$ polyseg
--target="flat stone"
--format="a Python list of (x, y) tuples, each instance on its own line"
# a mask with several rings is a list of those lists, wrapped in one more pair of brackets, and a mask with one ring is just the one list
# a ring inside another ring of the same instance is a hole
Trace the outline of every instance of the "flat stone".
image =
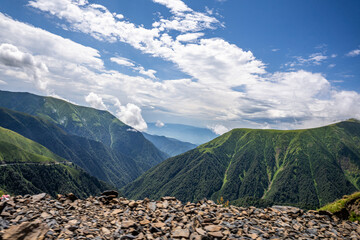
[(102, 227), (101, 230), (104, 235), (107, 235), (111, 234), (111, 231), (108, 229), (104, 227)]
[(19, 239), (28, 240), (43, 239), (45, 235), (48, 231), (48, 227), (46, 225), (36, 221), (34, 222), (24, 222), (18, 225), (14, 225), (5, 231), (2, 237), (3, 240), (12, 240)]
[(119, 194), (118, 193), (117, 191), (113, 190), (108, 190), (106, 191), (105, 191), (100, 195), (105, 196), (115, 196), (115, 198), (117, 198)]
[(221, 230), (222, 228), (222, 226), (216, 225), (209, 225), (204, 227), (206, 231), (211, 232), (217, 232)]
[(140, 220), (140, 225), (146, 225), (150, 223), (150, 221), (146, 219), (141, 221)]
[(46, 193), (39, 193), (41, 194), (34, 195), (32, 196), (32, 200), (33, 202), (37, 202), (42, 200), (45, 199), (46, 195)]
[(124, 228), (128, 228), (136, 226), (136, 223), (133, 221), (124, 221), (121, 223), (121, 227)]
[(161, 222), (156, 222), (158, 223), (154, 223), (151, 225), (157, 228), (160, 228), (165, 227), (165, 223)]
[(206, 231), (201, 228), (195, 228), (196, 232), (203, 236), (206, 236)]
[(111, 214), (112, 215), (116, 215), (124, 211), (120, 209), (116, 209), (112, 211)]
[(174, 201), (177, 199), (175, 197), (165, 196), (166, 197), (162, 197), (161, 200), (162, 201), (168, 200), (169, 201)]
[(218, 231), (219, 232), (209, 232), (208, 234), (213, 237), (218, 238), (222, 238), (223, 236), (223, 234), (222, 233)]
[(137, 206), (138, 204), (134, 201), (129, 201), (131, 202), (127, 205), (132, 208), (133, 208)]
[(190, 234), (190, 231), (187, 229), (175, 229), (172, 233), (172, 237), (175, 238), (189, 238)]
[(44, 212), (39, 216), (45, 219), (52, 218), (53, 216), (52, 215), (47, 213), (48, 212)]
[(156, 202), (150, 202), (148, 203), (148, 207), (151, 211), (155, 211), (157, 207), (156, 204)]

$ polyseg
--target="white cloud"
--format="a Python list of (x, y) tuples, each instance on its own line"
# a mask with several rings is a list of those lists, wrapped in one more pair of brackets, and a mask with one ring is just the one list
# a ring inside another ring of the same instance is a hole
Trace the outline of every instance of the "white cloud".
[(46, 89), (47, 82), (44, 74), (48, 72), (47, 65), (42, 62), (36, 59), (31, 54), (20, 51), (15, 45), (9, 44), (4, 43), (0, 45), (0, 64), (11, 67), (19, 68), (23, 70), (31, 78), (33, 78), (35, 83), (39, 89), (44, 90)]
[(360, 49), (355, 49), (346, 54), (346, 56), (353, 57), (360, 55)]
[(329, 68), (333, 68), (337, 65), (335, 64), (329, 64), (328, 66)]
[(126, 58), (120, 57), (114, 57), (110, 58), (111, 61), (116, 63), (120, 65), (131, 67), (135, 66), (133, 62), (132, 64), (132, 61)]
[(176, 13), (188, 11), (192, 11), (183, 1), (179, 0), (153, 0), (153, 2), (158, 3), (164, 5), (169, 8), (172, 12)]
[(211, 126), (207, 126), (208, 128), (216, 134), (219, 135), (221, 135), (229, 131), (229, 129), (224, 126), (220, 124), (218, 124)]
[[(359, 116), (359, 94), (355, 92), (335, 90), (323, 75), (306, 71), (267, 73), (263, 62), (255, 58), (251, 51), (246, 51), (237, 46), (219, 38), (206, 39), (202, 33), (193, 33), (196, 29), (215, 27), (203, 25), (204, 21), (194, 18), (189, 26), (176, 24), (170, 29), (176, 29), (180, 32), (182, 40), (176, 39), (165, 32), (167, 26), (162, 26), (160, 21), (151, 30), (120, 19), (102, 6), (68, 0), (33, 0), (30, 5), (67, 21), (70, 29), (86, 33), (100, 40), (125, 42), (144, 53), (172, 62), (182, 71), (191, 77), (183, 79), (155, 81), (155, 72), (139, 68), (137, 71), (143, 71), (154, 74), (154, 78), (132, 77), (113, 70), (105, 69), (96, 49), (89, 48), (31, 26), (12, 20), (0, 14), (0, 39), (12, 44), (22, 51), (31, 54), (46, 64), (53, 80), (48, 84), (57, 89), (58, 95), (69, 96), (86, 95), (90, 92), (99, 93), (106, 101), (116, 96), (117, 115), (121, 120), (139, 130), (146, 129), (146, 124), (140, 111), (152, 108), (152, 112), (199, 120), (210, 120), (214, 122), (238, 123), (242, 121), (247, 121), (252, 123), (267, 122), (269, 126), (288, 128), (321, 125), (332, 120)], [(166, 20), (178, 22), (197, 14), (192, 10), (178, 10), (186, 8), (176, 5), (168, 5), (172, 1), (160, 1), (169, 7), (175, 16)], [(329, 57), (321, 53), (317, 53), (300, 59), (294, 64), (321, 64)], [(0, 70), (0, 78), (10, 82), (4, 78), (5, 73), (19, 79), (23, 77), (12, 69)], [(195, 41), (183, 41), (190, 38), (187, 34), (198, 34)], [(61, 52), (57, 42), (65, 48), (69, 47), (71, 51)], [(142, 67), (136, 63), (129, 61), (134, 64), (133, 68)], [(40, 48), (38, 42), (46, 44)], [(42, 37), (35, 38), (36, 33)], [(17, 37), (18, 31), (22, 39)], [(121, 105), (120, 101), (127, 104)]]
[(135, 67), (134, 70), (136, 70), (141, 74), (149, 77), (153, 79), (156, 79), (155, 73), (158, 72), (152, 69), (146, 70), (145, 71), (144, 67), (140, 66), (139, 67)]
[(116, 63), (120, 65), (131, 67), (134, 70), (138, 72), (143, 75), (147, 76), (153, 79), (156, 79), (156, 77), (155, 75), (157, 71), (152, 69), (147, 70), (146, 71), (144, 67), (140, 65), (136, 66), (130, 59), (119, 57), (113, 57), (109, 59), (111, 60), (111, 61)]
[(275, 49), (271, 49), (272, 52), (276, 52), (280, 50), (281, 49), (273, 48)]
[(8, 84), (4, 81), (0, 80), (0, 85), (5, 85)]
[(185, 42), (190, 42), (194, 41), (203, 36), (204, 36), (204, 33), (186, 33), (188, 34), (184, 34), (177, 36), (176, 40), (178, 41)]
[(0, 13), (0, 38), (3, 43), (8, 43), (16, 46), (20, 46), (28, 51), (31, 55), (43, 55), (79, 64), (84, 64), (87, 66), (99, 69), (103, 68), (103, 63), (97, 50), (74, 42), (70, 40), (24, 23), (16, 21)]
[(207, 15), (203, 13), (195, 12), (187, 12), (185, 13), (181, 12), (176, 14), (176, 15), (169, 19), (161, 19), (153, 24), (153, 26), (158, 28), (160, 31), (169, 30), (174, 30), (182, 32), (196, 32), (201, 31), (205, 29), (213, 29), (223, 25), (215, 18)]
[(144, 131), (147, 129), (147, 125), (145, 121), (142, 116), (140, 107), (134, 104), (130, 103), (129, 102), (126, 106), (118, 105), (118, 111), (116, 112), (116, 116), (123, 122), (128, 125), (140, 131)]
[(107, 108), (103, 101), (103, 99), (98, 95), (92, 92), (90, 92), (85, 98), (85, 100), (91, 107), (102, 110), (107, 110)]
[[(300, 56), (293, 57), (297, 60), (296, 61), (292, 61), (285, 64), (283, 65), (286, 67), (290, 67), (292, 68), (296, 66), (302, 66), (317, 65), (321, 65), (326, 59), (330, 58), (322, 53), (314, 53), (305, 58)], [(333, 57), (333, 56), (334, 55), (330, 56)]]
[(331, 58), (336, 58), (337, 56), (337, 54), (331, 54)]
[(165, 125), (162, 121), (158, 120), (157, 119), (155, 126), (159, 128), (166, 126)]

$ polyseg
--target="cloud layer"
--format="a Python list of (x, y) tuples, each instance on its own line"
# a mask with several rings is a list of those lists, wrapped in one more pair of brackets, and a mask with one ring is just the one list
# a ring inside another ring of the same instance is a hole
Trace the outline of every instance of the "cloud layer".
[[(89, 105), (102, 109), (109, 109), (123, 121), (139, 130), (147, 129), (140, 109), (151, 109), (152, 114), (165, 114), (208, 122), (215, 133), (221, 133), (234, 126), (245, 123), (259, 127), (297, 128), (318, 126), (327, 123), (352, 117), (360, 118), (359, 93), (351, 91), (342, 91), (335, 89), (323, 74), (300, 70), (296, 71), (268, 73), (266, 69), (266, 64), (256, 58), (251, 51), (247, 51), (220, 38), (206, 38), (205, 30), (224, 26), (216, 18), (208, 13), (197, 12), (188, 7), (182, 0), (153, 0), (154, 3), (163, 5), (169, 9), (171, 16), (166, 19), (162, 17), (152, 24), (152, 28), (148, 29), (125, 20), (123, 13), (115, 13), (98, 4), (91, 4), (86, 1), (58, 0), (31, 0), (30, 6), (62, 19), (67, 23), (66, 29), (87, 34), (101, 41), (105, 41), (115, 44), (119, 42), (125, 43), (151, 57), (159, 58), (172, 63), (180, 70), (191, 77), (182, 79), (156, 79), (156, 70), (145, 68), (129, 59), (113, 56), (109, 60), (122, 66), (131, 68), (140, 75), (129, 76), (118, 71), (105, 68), (99, 52), (95, 49), (78, 44), (72, 41), (20, 22), (0, 14), (0, 43), (9, 44), (34, 58), (37, 63), (43, 63), (48, 69), (48, 89), (52, 89), (61, 96), (80, 95)], [(330, 57), (317, 52), (305, 58), (297, 58), (296, 64), (320, 64)], [(14, 78), (14, 74), (9, 72), (0, 77), (5, 80)], [(9, 66), (9, 62), (0, 57), (2, 66)]]

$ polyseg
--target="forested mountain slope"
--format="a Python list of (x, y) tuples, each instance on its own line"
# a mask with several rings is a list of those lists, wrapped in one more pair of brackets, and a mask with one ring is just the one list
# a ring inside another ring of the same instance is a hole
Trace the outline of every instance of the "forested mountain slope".
[(199, 147), (184, 154), (168, 159), (146, 173), (124, 188), (125, 194), (132, 198), (157, 198), (168, 195), (176, 197), (184, 201), (195, 201), (204, 198), (219, 199), (221, 195), (226, 200), (239, 200), (250, 197), (275, 203), (290, 204), (308, 208), (315, 208), (360, 189), (360, 122), (354, 119), (319, 128), (287, 131), (275, 130), (241, 129), (235, 129)]

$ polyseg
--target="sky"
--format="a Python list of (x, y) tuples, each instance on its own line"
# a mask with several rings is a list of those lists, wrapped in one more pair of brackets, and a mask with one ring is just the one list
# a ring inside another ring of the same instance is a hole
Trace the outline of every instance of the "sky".
[(217, 134), (221, 134), (233, 128), (294, 129), (316, 127), (351, 118), (360, 118), (360, 1), (353, 0), (172, 0), (0, 0), (0, 90), (28, 92), (61, 98), (73, 103), (110, 111), (122, 121), (141, 131), (146, 131), (148, 122), (156, 122), (160, 128), (167, 123), (178, 123), (210, 128)]

